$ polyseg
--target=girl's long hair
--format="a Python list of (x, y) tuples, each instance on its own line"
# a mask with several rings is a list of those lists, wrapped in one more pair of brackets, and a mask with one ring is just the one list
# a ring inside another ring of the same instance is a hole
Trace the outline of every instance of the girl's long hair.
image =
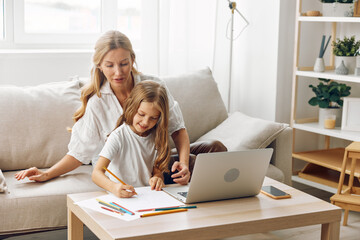
[(138, 72), (134, 65), (136, 65), (135, 57), (135, 53), (133, 49), (130, 41), (127, 36), (118, 31), (108, 31), (101, 36), (98, 40), (95, 45), (95, 51), (93, 55), (93, 66), (91, 70), (91, 80), (89, 84), (83, 88), (80, 99), (82, 103), (81, 107), (74, 113), (73, 119), (76, 123), (85, 113), (86, 107), (89, 99), (95, 94), (99, 97), (101, 97), (100, 89), (106, 80), (107, 82), (105, 75), (100, 71), (99, 67), (105, 55), (110, 51), (115, 49), (122, 48), (130, 52), (131, 58), (133, 64), (131, 72), (132, 76), (138, 74)]
[(117, 121), (116, 128), (125, 123), (131, 126), (133, 123), (133, 119), (137, 112), (140, 106), (141, 102), (146, 102), (153, 103), (160, 113), (160, 116), (156, 125), (149, 131), (155, 131), (155, 148), (157, 151), (157, 155), (154, 166), (162, 172), (168, 172), (168, 165), (170, 157), (170, 152), (168, 130), (169, 108), (168, 100), (167, 96), (166, 89), (158, 83), (148, 80), (136, 84), (127, 100), (126, 100), (123, 114), (121, 116)]

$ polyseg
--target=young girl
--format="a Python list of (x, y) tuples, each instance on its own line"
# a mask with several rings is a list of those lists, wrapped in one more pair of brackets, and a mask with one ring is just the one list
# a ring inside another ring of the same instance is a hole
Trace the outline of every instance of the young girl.
[[(167, 169), (170, 156), (168, 129), (169, 105), (165, 88), (158, 83), (151, 81), (143, 81), (135, 86), (126, 102), (123, 115), (119, 119), (115, 130), (111, 133), (99, 155), (100, 155), (92, 174), (92, 180), (99, 186), (111, 192), (119, 197), (130, 197), (136, 194), (133, 186), (137, 187), (141, 186), (150, 185), (152, 190), (161, 190), (164, 185), (163, 174)], [(103, 167), (109, 167), (107, 168), (128, 185), (124, 185), (110, 175), (109, 179)]]

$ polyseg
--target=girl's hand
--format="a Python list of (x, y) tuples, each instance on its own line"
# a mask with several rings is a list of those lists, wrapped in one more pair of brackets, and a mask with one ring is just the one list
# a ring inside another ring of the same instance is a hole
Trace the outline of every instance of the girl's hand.
[(115, 188), (113, 192), (117, 197), (124, 198), (129, 198), (136, 194), (134, 187), (130, 185), (125, 185), (120, 183), (116, 183), (118, 184), (115, 184)]
[(15, 174), (15, 177), (18, 181), (23, 179), (26, 177), (28, 177), (30, 181), (31, 180), (38, 182), (43, 182), (48, 180), (48, 174), (45, 172), (41, 171), (35, 167), (33, 167), (19, 172)]
[(151, 187), (151, 191), (152, 190), (160, 191), (165, 185), (163, 179), (157, 176), (152, 176), (154, 177), (150, 178), (149, 183)]

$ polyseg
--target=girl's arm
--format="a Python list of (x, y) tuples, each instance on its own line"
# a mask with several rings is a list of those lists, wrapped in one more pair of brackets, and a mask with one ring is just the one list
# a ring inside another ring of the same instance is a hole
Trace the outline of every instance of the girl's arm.
[(134, 187), (130, 185), (124, 185), (121, 183), (116, 183), (110, 180), (105, 174), (105, 172), (104, 167), (108, 167), (110, 160), (104, 157), (100, 156), (100, 157), (96, 164), (92, 173), (92, 181), (100, 187), (112, 193), (116, 196), (122, 198), (127, 198), (131, 197), (136, 194)]
[(158, 168), (154, 167), (153, 170), (153, 176), (150, 178), (149, 183), (151, 187), (151, 190), (155, 190), (158, 191), (162, 190), (162, 189), (165, 185), (164, 183), (163, 174)]
[(174, 163), (171, 169), (171, 173), (178, 169), (179, 172), (172, 175), (170, 177), (174, 178), (174, 182), (185, 185), (186, 184), (187, 184), (190, 178), (189, 164), (190, 144), (189, 137), (187, 132), (184, 128), (175, 132), (171, 135), (177, 149), (177, 151), (179, 155), (179, 162), (174, 162)]
[(28, 176), (29, 180), (33, 180), (37, 182), (43, 182), (59, 176), (66, 173), (71, 171), (82, 165), (82, 163), (75, 158), (69, 155), (65, 155), (62, 159), (46, 171), (41, 171), (35, 167), (30, 168), (19, 172), (14, 175), (17, 180), (21, 180)]

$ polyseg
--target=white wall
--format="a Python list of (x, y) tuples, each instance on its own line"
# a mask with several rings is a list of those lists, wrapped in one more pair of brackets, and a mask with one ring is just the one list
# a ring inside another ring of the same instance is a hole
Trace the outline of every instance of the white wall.
[(91, 53), (0, 53), (0, 84), (11, 84), (19, 86), (31, 86), (44, 83), (56, 81), (64, 81), (69, 79), (69, 77), (77, 75), (83, 77), (89, 76), (91, 64)]
[[(285, 122), (289, 122), (291, 101), (291, 83), (293, 54), (295, 6), (295, 1), (279, 0), (258, 0), (255, 4), (253, 0), (245, 0), (241, 1), (237, 1), (237, 7), (250, 23), (238, 39), (234, 40), (233, 44), (231, 104), (230, 111), (232, 112), (238, 110), (248, 115), (265, 119)], [(230, 17), (230, 11), (224, 1), (218, 1), (218, 7), (220, 16), (218, 16), (217, 33), (215, 54), (214, 75), (216, 80), (221, 87), (220, 89), (224, 102), (227, 104), (229, 71), (228, 65), (230, 61), (229, 48), (230, 50), (230, 41), (224, 37), (221, 32), (226, 30), (226, 26), (227, 22)]]

